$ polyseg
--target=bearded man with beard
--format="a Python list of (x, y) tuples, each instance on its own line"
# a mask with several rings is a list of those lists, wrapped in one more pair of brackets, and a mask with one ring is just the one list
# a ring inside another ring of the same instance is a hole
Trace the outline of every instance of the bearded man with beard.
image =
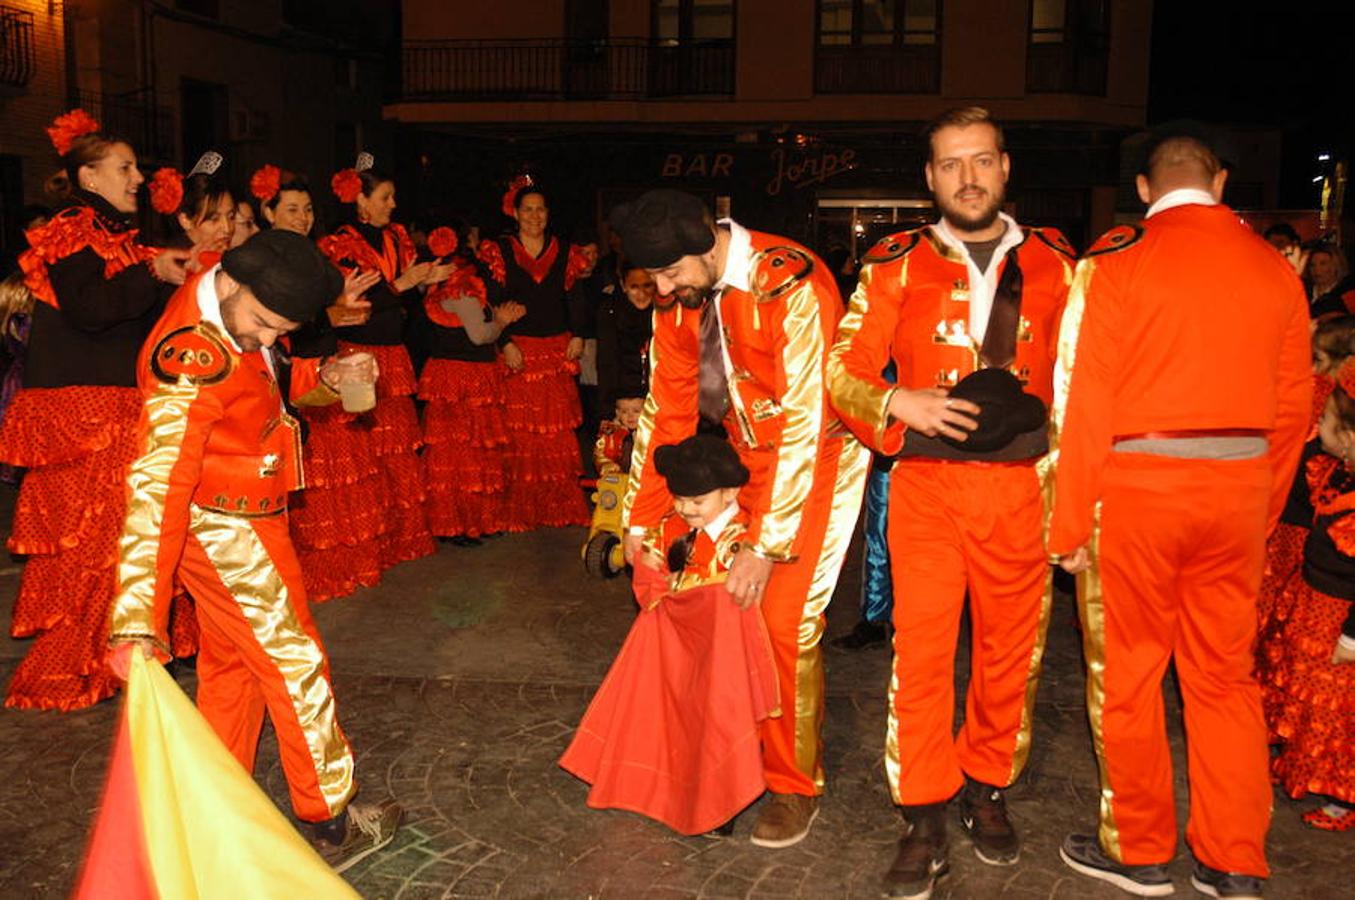
[[(1051, 445), (1047, 425), (1060, 320), (1073, 272), (1073, 252), (1057, 230), (1024, 228), (1001, 210), (1010, 166), (1000, 126), (980, 107), (948, 111), (926, 130), (931, 152), (924, 173), (942, 217), (933, 224), (885, 238), (864, 257), (860, 280), (827, 362), (832, 399), (842, 421), (875, 452), (898, 457), (891, 474), (888, 535), (894, 592), (894, 669), (890, 687), (885, 762), (892, 795), (908, 824), (885, 885), (890, 897), (926, 898), (949, 866), (945, 805), (956, 796), (960, 821), (981, 861), (997, 866), (1017, 863), (1021, 844), (1006, 812), (1003, 792), (1020, 773), (1028, 755), (1032, 706), (1050, 605), (1051, 572), (1042, 544), (1042, 478)], [(972, 632), (971, 673), (963, 728), (953, 732), (954, 653), (967, 592)], [(898, 370), (896, 386), (881, 376), (891, 360)]]
[(826, 356), (844, 309), (831, 271), (811, 252), (781, 237), (751, 231), (728, 219), (715, 223), (702, 200), (682, 192), (656, 189), (613, 211), (612, 226), (622, 239), (627, 260), (651, 272), (658, 290), (650, 354), (653, 377), (635, 438), (624, 513), (627, 559), (633, 558), (647, 529), (657, 526), (674, 504), (664, 479), (654, 475), (653, 448), (683, 441), (700, 430), (724, 430), (751, 475), (738, 500), (748, 516), (747, 537), (729, 561), (726, 587), (743, 609), (759, 603), (771, 640), (778, 681), (780, 711), (762, 722), (760, 735), (766, 783), (771, 795), (761, 809), (750, 838), (756, 846), (786, 848), (805, 838), (817, 814), (824, 783), (822, 762), (823, 670), (819, 645), (827, 607), (856, 523), (870, 456), (834, 417), (827, 395)]

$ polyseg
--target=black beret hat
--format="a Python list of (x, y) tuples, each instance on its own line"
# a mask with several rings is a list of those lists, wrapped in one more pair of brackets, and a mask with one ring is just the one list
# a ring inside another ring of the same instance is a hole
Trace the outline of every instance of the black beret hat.
[(705, 202), (690, 194), (670, 189), (659, 189), (647, 192), (634, 201), (614, 207), (609, 219), (610, 226), (621, 238), (626, 258), (632, 265), (650, 269), (666, 268), (685, 256), (704, 254), (713, 247), (715, 240)]
[(727, 440), (708, 434), (697, 434), (677, 444), (660, 446), (654, 452), (655, 466), (660, 475), (665, 478), (670, 494), (680, 497), (697, 497), (722, 488), (738, 488), (749, 482), (750, 473)]
[(978, 453), (986, 453), (1002, 449), (1022, 434), (1044, 427), (1046, 422), (1046, 407), (1041, 399), (1023, 391), (1019, 381), (1009, 370), (997, 368), (978, 369), (960, 381), (949, 393), (949, 398), (966, 400), (978, 405), (981, 411), (977, 417), (978, 426), (962, 442), (941, 434), (940, 439), (952, 447)]
[(249, 289), (261, 303), (271, 311), (293, 322), (305, 323), (314, 319), (343, 292), (343, 280), (335, 266), (321, 253), (310, 239), (294, 232), (275, 228), (261, 232), (222, 256), (222, 267), (229, 276)]

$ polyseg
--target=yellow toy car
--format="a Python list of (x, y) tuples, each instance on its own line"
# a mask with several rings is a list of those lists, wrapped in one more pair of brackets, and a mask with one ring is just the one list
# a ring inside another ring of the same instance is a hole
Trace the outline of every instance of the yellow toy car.
[(582, 557), (586, 571), (595, 577), (610, 578), (615, 577), (625, 570), (624, 550), (622, 545), (621, 506), (627, 487), (628, 475), (618, 470), (613, 470), (599, 475), (591, 499), (594, 503), (593, 516), (587, 539), (582, 549)]

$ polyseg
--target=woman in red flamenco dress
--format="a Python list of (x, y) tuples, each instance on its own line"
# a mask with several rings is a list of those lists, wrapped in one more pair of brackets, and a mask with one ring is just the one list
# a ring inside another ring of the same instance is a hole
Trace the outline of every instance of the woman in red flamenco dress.
[[(338, 403), (325, 406), (306, 406), (297, 411), (308, 427), (302, 455), (306, 486), (289, 501), (289, 525), (310, 600), (321, 601), (348, 594), (359, 587), (377, 584), (382, 568), (382, 538), (388, 527), (384, 510), (386, 490), (385, 477), (376, 460), (367, 426), (358, 414), (346, 412)], [(310, 236), (316, 222), (310, 185), (301, 175), (267, 164), (252, 175), (248, 188), (259, 203), (265, 226)], [(381, 278), (379, 271), (352, 274), (345, 279), (344, 292), (319, 319), (289, 336), (292, 356), (326, 356), (337, 350), (334, 327), (366, 323), (371, 305), (361, 295)]]
[(592, 262), (577, 246), (565, 243), (546, 232), (549, 214), (545, 193), (533, 183), (519, 179), (504, 197), (503, 210), (517, 221), (517, 233), (482, 242), (477, 255), (485, 269), (491, 303), (515, 301), (526, 308), (523, 317), (505, 329), (500, 341), (507, 371), (505, 383), (508, 444), (505, 524), (508, 531), (528, 531), (536, 528), (587, 524), (589, 516), (578, 481), (583, 471), (581, 452), (575, 430), (583, 419), (576, 381), (583, 344), (585, 305), (574, 285), (590, 273)]
[(504, 374), (494, 344), (502, 330), (526, 312), (520, 304), (510, 302), (494, 308), (489, 305), (485, 286), (471, 261), (458, 253), (461, 248), (456, 232), (444, 226), (429, 234), (429, 250), (440, 258), (452, 256), (454, 274), (425, 294), (425, 307), (431, 326), (428, 342), (429, 357), (420, 376), (418, 397), (424, 401), (424, 450), (428, 521), (433, 534), (462, 546), (479, 544), (481, 536), (505, 530), (503, 497), (507, 438), (504, 416)]
[(1260, 678), (1268, 727), (1280, 742), (1279, 754), (1272, 761), (1272, 774), (1286, 794), (1295, 799), (1311, 793), (1327, 798), (1327, 804), (1303, 814), (1303, 820), (1313, 827), (1333, 831), (1355, 830), (1355, 472), (1355, 361), (1348, 361), (1339, 374), (1319, 424), (1318, 437), (1306, 447), (1300, 474), (1310, 505), (1309, 525), (1300, 575), (1291, 580), (1278, 607), (1284, 612), (1259, 639)]
[(376, 407), (360, 419), (376, 463), (384, 478), (384, 526), (380, 547), (382, 569), (430, 554), (436, 549), (426, 519), (423, 465), (417, 453), (422, 444), (422, 435), (412, 397), (416, 389), (415, 372), (408, 352), (402, 342), (407, 302), (417, 302), (416, 288), (440, 283), (451, 274), (451, 265), (416, 261), (416, 250), (405, 229), (390, 219), (396, 207), (394, 179), (375, 170), (364, 153), (361, 168), (344, 170), (333, 177), (331, 186), (342, 202), (354, 204), (356, 221), (319, 240), (319, 248), (347, 276), (377, 272), (380, 277), (363, 295), (370, 304), (370, 315), (366, 323), (337, 327), (340, 351), (366, 351), (375, 357), (379, 370)]
[(655, 450), (654, 462), (674, 497), (674, 511), (647, 535), (635, 568), (634, 593), (641, 610), (559, 764), (589, 785), (588, 806), (626, 810), (654, 818), (681, 834), (732, 834), (733, 819), (766, 790), (758, 723), (780, 713), (778, 689), (770, 641), (758, 605), (739, 606), (725, 586), (728, 568), (745, 536), (747, 521), (737, 505), (738, 490), (750, 476), (730, 444), (714, 435), (700, 435)]
[(125, 469), (138, 452), (136, 437), (141, 405), (134, 372), (138, 351), (163, 309), (173, 284), (182, 283), (190, 251), (158, 251), (140, 244), (130, 222), (137, 209), (137, 190), (144, 180), (131, 144), (105, 133), (80, 109), (59, 117), (48, 130), (63, 167), (47, 186), (63, 205), (48, 223), (28, 232), (30, 248), (19, 260), (36, 301), (22, 389), (16, 394), (0, 428), (0, 460), (28, 470), (20, 490), (9, 542), (10, 552), (28, 556), (13, 614), (12, 635), (37, 637), (10, 682), (4, 703), (10, 707), (75, 710), (115, 694), (117, 682), (103, 667), (125, 506)]

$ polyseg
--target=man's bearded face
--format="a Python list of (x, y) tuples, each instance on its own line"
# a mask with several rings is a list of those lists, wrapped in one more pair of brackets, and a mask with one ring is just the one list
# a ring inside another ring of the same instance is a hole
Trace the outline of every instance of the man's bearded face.
[(648, 270), (653, 277), (661, 298), (670, 301), (675, 300), (686, 308), (695, 310), (703, 307), (713, 292), (718, 276), (715, 270), (713, 251), (699, 256), (691, 255), (682, 257), (674, 263), (664, 268)]
[(960, 232), (977, 232), (988, 228), (995, 222), (1005, 198), (1005, 187), (1009, 170), (1009, 161), (1005, 153), (999, 148), (996, 129), (984, 122), (966, 126), (949, 126), (941, 129), (932, 136), (932, 156), (926, 166), (926, 177), (937, 205), (947, 223)]

